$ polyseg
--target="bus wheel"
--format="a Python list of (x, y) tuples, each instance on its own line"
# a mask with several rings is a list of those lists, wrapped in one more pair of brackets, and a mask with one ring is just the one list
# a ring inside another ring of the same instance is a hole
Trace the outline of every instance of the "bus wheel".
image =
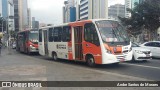
[(58, 60), (57, 54), (55, 53), (56, 52), (52, 53), (53, 60), (56, 61)]
[(88, 56), (86, 60), (86, 61), (88, 65), (88, 66), (93, 67), (96, 65), (95, 62), (94, 58), (92, 57), (94, 56)]

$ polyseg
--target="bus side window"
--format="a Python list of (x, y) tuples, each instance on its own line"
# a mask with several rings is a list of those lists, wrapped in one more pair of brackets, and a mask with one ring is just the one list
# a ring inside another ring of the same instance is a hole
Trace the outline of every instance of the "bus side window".
[(65, 42), (69, 42), (71, 39), (71, 27), (69, 26), (64, 26), (63, 28), (62, 37), (62, 41)]
[(49, 28), (49, 42), (53, 42), (53, 28)]
[(61, 42), (62, 34), (62, 27), (55, 27), (53, 32), (54, 42)]
[(92, 43), (98, 46), (100, 45), (98, 35), (94, 24), (92, 23), (86, 23), (84, 27), (84, 35), (85, 41)]
[(42, 29), (40, 29), (39, 32), (39, 42), (42, 42)]

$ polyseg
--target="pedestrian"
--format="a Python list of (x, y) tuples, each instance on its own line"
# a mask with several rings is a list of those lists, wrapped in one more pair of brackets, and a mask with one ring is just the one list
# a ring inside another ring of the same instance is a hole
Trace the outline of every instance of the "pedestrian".
[(2, 43), (0, 38), (0, 55), (1, 55)]

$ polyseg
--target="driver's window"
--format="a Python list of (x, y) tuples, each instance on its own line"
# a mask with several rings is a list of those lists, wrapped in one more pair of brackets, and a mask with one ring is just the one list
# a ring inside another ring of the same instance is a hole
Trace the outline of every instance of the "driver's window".
[(99, 40), (97, 32), (94, 24), (92, 23), (86, 23), (84, 27), (84, 35), (85, 41), (92, 43), (99, 46)]

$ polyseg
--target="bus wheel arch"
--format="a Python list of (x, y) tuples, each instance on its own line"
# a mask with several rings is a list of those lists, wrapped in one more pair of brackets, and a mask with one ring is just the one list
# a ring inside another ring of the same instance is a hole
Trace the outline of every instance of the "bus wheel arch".
[(54, 61), (57, 61), (58, 59), (57, 53), (53, 51), (52, 53), (52, 57)]
[(95, 62), (94, 56), (91, 54), (87, 54), (85, 57), (86, 63), (89, 65), (87, 66), (94, 67), (96, 65)]

